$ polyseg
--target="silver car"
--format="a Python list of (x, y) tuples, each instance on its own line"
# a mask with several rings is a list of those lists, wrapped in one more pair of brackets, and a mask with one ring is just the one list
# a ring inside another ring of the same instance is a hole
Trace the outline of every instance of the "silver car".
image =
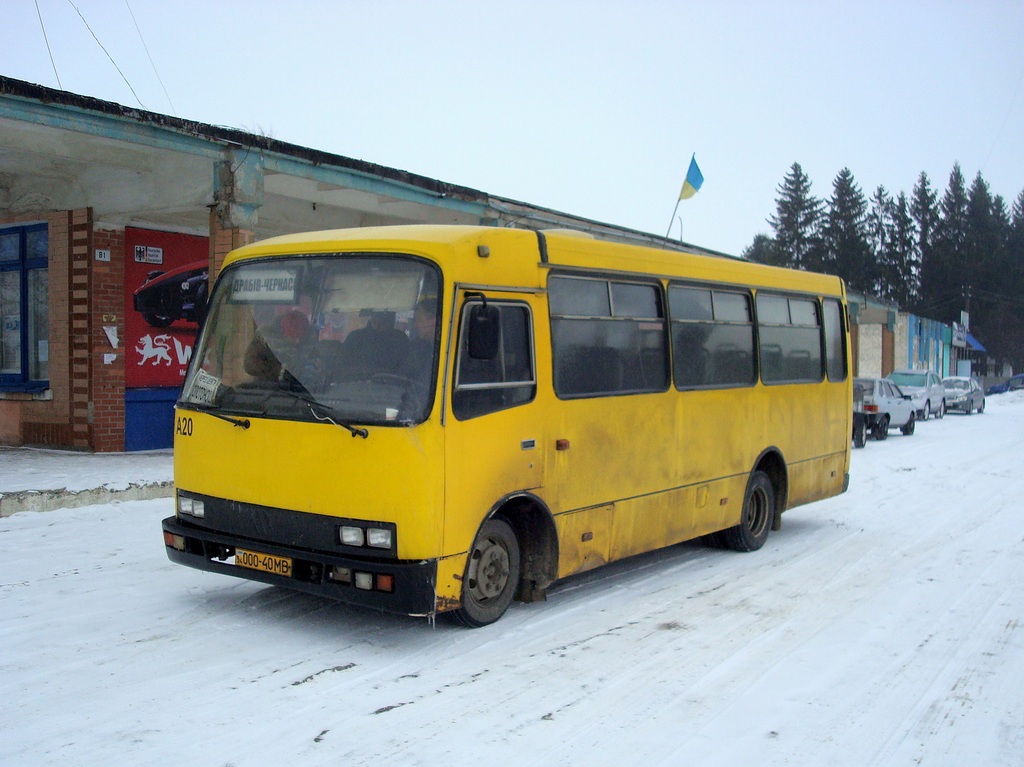
[(946, 394), (947, 409), (951, 411), (959, 411), (969, 415), (975, 411), (979, 413), (984, 412), (985, 404), (985, 394), (977, 380), (973, 377), (955, 376), (942, 379)]
[(896, 370), (889, 374), (888, 379), (899, 386), (900, 390), (911, 397), (918, 419), (926, 420), (933, 415), (938, 418), (942, 418), (947, 408), (946, 401), (946, 392), (941, 379), (935, 372), (924, 370)]

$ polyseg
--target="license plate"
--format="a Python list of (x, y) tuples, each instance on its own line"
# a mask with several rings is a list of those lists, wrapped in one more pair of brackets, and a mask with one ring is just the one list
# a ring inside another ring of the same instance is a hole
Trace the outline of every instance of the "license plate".
[(271, 555), (259, 552), (240, 549), (236, 549), (235, 558), (235, 564), (242, 567), (288, 577), (292, 575), (292, 558)]

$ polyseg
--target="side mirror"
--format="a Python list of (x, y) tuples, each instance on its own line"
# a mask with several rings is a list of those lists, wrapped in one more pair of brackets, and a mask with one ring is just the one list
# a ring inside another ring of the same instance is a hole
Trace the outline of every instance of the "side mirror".
[(468, 347), (469, 355), (472, 359), (483, 360), (494, 360), (498, 353), (500, 338), (500, 312), (496, 306), (476, 305), (471, 308), (468, 326)]

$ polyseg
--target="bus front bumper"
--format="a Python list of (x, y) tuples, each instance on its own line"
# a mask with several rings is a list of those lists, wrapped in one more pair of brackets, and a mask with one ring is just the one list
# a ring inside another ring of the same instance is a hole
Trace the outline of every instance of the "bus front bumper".
[[(297, 590), (350, 604), (406, 615), (429, 615), (435, 613), (436, 560), (367, 560), (280, 546), (183, 524), (177, 517), (169, 517), (162, 522), (166, 552), (172, 562), (195, 568)], [(238, 564), (242, 559), (249, 565)]]

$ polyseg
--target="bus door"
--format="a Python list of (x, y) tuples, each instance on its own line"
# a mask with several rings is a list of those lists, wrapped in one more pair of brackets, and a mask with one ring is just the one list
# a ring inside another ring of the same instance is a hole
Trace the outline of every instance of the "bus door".
[(452, 554), (468, 549), (484, 516), (502, 499), (521, 493), (538, 491), (544, 484), (543, 408), (537, 401), (537, 369), (534, 342), (535, 309), (538, 298), (534, 293), (460, 290), (456, 297), (446, 413), (446, 492), (445, 551)]

